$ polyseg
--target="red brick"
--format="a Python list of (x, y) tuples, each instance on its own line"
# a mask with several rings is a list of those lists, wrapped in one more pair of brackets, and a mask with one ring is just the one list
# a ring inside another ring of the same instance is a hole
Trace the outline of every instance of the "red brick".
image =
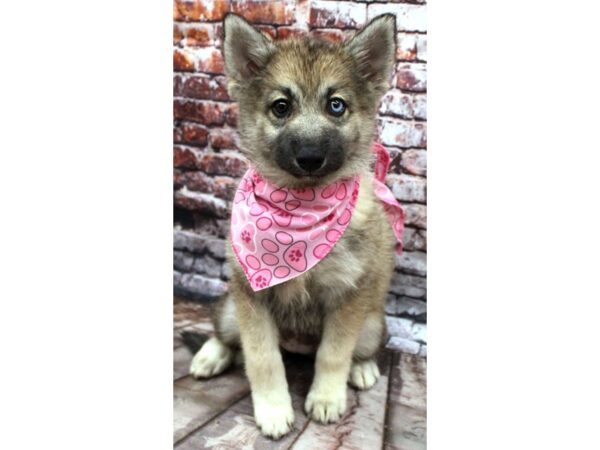
[(315, 29), (310, 33), (315, 37), (333, 42), (340, 42), (344, 40), (346, 36), (342, 30), (336, 29)]
[(228, 111), (232, 106), (231, 104), (227, 104), (207, 101), (199, 101), (179, 99), (174, 99), (174, 115), (175, 119), (186, 120), (197, 122), (207, 125), (224, 125)]
[(175, 119), (183, 120), (202, 121), (203, 117), (201, 107), (201, 105), (195, 102), (179, 99), (174, 99), (173, 105), (174, 109), (174, 113), (173, 114)]
[(206, 146), (208, 139), (208, 130), (203, 126), (191, 123), (186, 123), (181, 125), (180, 124), (181, 134), (181, 142), (192, 145), (202, 147)]
[(260, 1), (262, 0), (234, 0), (232, 3), (232, 11), (243, 16), (247, 20), (255, 24), (282, 25), (287, 25), (293, 23), (294, 19), (294, 2), (282, 0)]
[(186, 50), (175, 49), (173, 55), (173, 63), (175, 71), (195, 71), (195, 59), (193, 54)]
[(196, 50), (196, 53), (198, 61), (198, 71), (203, 72), (217, 74), (224, 74), (224, 64), (221, 52), (217, 48), (213, 47), (204, 47)]
[(259, 25), (255, 27), (263, 33), (270, 36), (272, 39), (276, 39), (277, 35), (277, 31), (275, 27), (271, 26), (263, 25)]
[(387, 149), (390, 155), (390, 163), (388, 173), (394, 173), (401, 174), (401, 160), (402, 154), (401, 150), (392, 147), (388, 147)]
[(177, 169), (173, 169), (173, 185), (176, 190), (181, 188), (186, 182), (186, 175), (188, 172)]
[(323, 1), (314, 1), (311, 5), (309, 20), (310, 28), (326, 28), (330, 27), (337, 28), (357, 28), (365, 24), (367, 13), (367, 5), (362, 3)]
[(417, 251), (413, 252), (405, 251), (400, 256), (396, 256), (395, 266), (400, 272), (412, 274), (422, 276), (426, 276), (426, 265), (427, 257), (426, 253)]
[(179, 21), (220, 21), (228, 11), (231, 3), (229, 0), (214, 0), (210, 1), (202, 0), (174, 0), (174, 20)]
[(415, 63), (413, 64), (401, 64), (398, 66), (395, 78), (395, 86), (405, 91), (420, 92), (426, 92), (427, 86), (426, 65), (421, 63)]
[(210, 77), (209, 75), (192, 75), (183, 82), (182, 91), (183, 95), (187, 97), (199, 99), (208, 99), (225, 101), (230, 100), (227, 91), (227, 82), (225, 77), (221, 76)]
[(229, 201), (233, 199), (238, 182), (236, 179), (225, 176), (211, 176), (199, 171), (183, 171), (175, 169), (174, 174), (174, 185), (177, 190), (186, 185), (188, 190), (213, 194), (219, 198)]
[(413, 110), (415, 118), (420, 119), (427, 120), (427, 96), (424, 94), (418, 94), (413, 96)]
[(427, 247), (427, 234), (426, 230), (420, 229), (409, 228), (408, 226), (404, 228), (403, 239), (403, 246), (404, 250), (409, 251), (426, 251)]
[(417, 59), (417, 37), (420, 35), (403, 33), (398, 33), (397, 38), (397, 44), (396, 59), (404, 61), (413, 61)]
[(174, 46), (183, 45), (182, 41), (184, 38), (184, 34), (180, 26), (176, 24), (174, 24), (173, 29), (173, 44)]
[(291, 26), (285, 26), (277, 28), (277, 39), (286, 39), (292, 37), (296, 37), (303, 36), (307, 34), (307, 30), (300, 28)]
[(182, 83), (182, 87), (181, 91), (183, 96), (190, 98), (199, 99), (210, 99), (210, 86), (211, 76), (209, 75), (201, 74), (199, 75), (192, 75), (185, 79)]
[(232, 127), (237, 127), (237, 121), (239, 113), (239, 107), (237, 103), (235, 103), (230, 105), (225, 114), (225, 120), (227, 124), (228, 125)]
[(185, 45), (192, 47), (201, 47), (214, 45), (214, 39), (213, 35), (214, 33), (213, 26), (208, 24), (194, 24), (186, 27), (185, 32)]
[(392, 115), (410, 119), (414, 117), (413, 108), (413, 100), (411, 94), (403, 93), (397, 89), (392, 89), (385, 94), (381, 101), (379, 113), (383, 115)]
[(215, 129), (217, 128), (211, 130), (209, 138), (210, 143), (212, 148), (217, 150), (220, 149), (239, 149), (237, 133), (231, 129)]
[(427, 36), (422, 34), (418, 34), (417, 37), (416, 48), (417, 46), (417, 58), (422, 61), (427, 61)]
[(189, 149), (177, 146), (175, 146), (173, 151), (174, 157), (174, 168), (192, 169), (196, 168), (197, 163), (197, 159), (195, 154)]
[(398, 31), (413, 31), (426, 32), (426, 5), (402, 3), (388, 3), (384, 4), (369, 4), (368, 9), (368, 21), (379, 15), (386, 13), (391, 13), (396, 15), (396, 24)]
[(426, 123), (422, 122), (415, 122), (384, 117), (378, 120), (379, 135), (381, 142), (385, 145), (395, 146), (405, 148), (425, 148), (427, 145), (426, 131), (427, 133)]
[(175, 193), (175, 205), (182, 208), (207, 214), (211, 214), (221, 218), (224, 218), (228, 216), (228, 209), (225, 201), (209, 194), (195, 192), (187, 190), (185, 187)]
[(247, 160), (237, 153), (227, 153), (205, 153), (198, 162), (198, 168), (209, 174), (213, 174), (226, 175), (234, 177), (239, 177), (243, 175), (247, 169)]
[(183, 133), (180, 126), (174, 126), (173, 131), (173, 143), (182, 143), (183, 141)]
[(426, 200), (426, 179), (419, 177), (406, 174), (399, 175), (391, 174), (386, 178), (386, 180), (395, 196), (399, 201), (424, 203)]
[(177, 96), (181, 95), (182, 91), (182, 88), (183, 84), (182, 79), (180, 75), (175, 75), (173, 79), (173, 96)]
[(220, 49), (222, 45), (223, 37), (223, 27), (222, 22), (214, 25), (214, 33), (213, 35), (215, 48), (216, 47)]
[(403, 152), (402, 157), (402, 168), (408, 173), (415, 175), (426, 176), (427, 170), (427, 152), (424, 150), (410, 149)]
[(426, 205), (419, 204), (415, 203), (412, 203), (403, 205), (405, 216), (405, 224), (408, 226), (413, 226), (417, 228), (426, 229), (427, 227), (427, 210)]

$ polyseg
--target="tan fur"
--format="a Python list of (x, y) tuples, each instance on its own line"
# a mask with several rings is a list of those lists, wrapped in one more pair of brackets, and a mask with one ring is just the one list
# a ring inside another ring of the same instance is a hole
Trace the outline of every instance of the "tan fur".
[[(289, 187), (311, 184), (325, 184), (343, 177), (361, 174), (361, 185), (357, 205), (348, 228), (327, 257), (303, 275), (263, 291), (253, 293), (228, 244), (228, 261), (232, 268), (229, 294), (222, 299), (215, 309), (214, 321), (217, 339), (232, 350), (241, 345), (251, 386), (257, 424), (264, 434), (277, 438), (289, 431), (294, 418), (280, 348), (316, 349), (315, 376), (305, 404), (306, 412), (313, 418), (322, 422), (336, 421), (344, 413), (346, 406), (346, 382), (363, 389), (373, 386), (379, 374), (374, 358), (385, 336), (384, 303), (393, 269), (394, 237), (380, 202), (375, 198), (370, 167), (374, 116), (378, 100), (386, 85), (394, 50), (394, 28), (387, 23), (369, 27), (346, 46), (304, 38), (278, 42), (252, 32), (240, 18), (228, 16), (225, 25), (225, 59), (230, 91), (240, 105), (240, 134), (248, 156), (264, 177), (278, 185)], [(338, 171), (318, 180), (298, 179), (274, 164), (270, 149), (283, 127), (302, 136), (321, 133), (329, 127), (335, 127), (340, 133), (345, 152), (344, 164)], [(267, 106), (279, 97), (281, 86), (289, 87), (297, 102), (293, 116), (283, 125), (270, 114)], [(365, 67), (365, 40), (383, 37), (389, 39), (380, 69), (374, 74)], [(347, 101), (350, 111), (342, 118), (332, 118), (323, 113), (323, 95), (334, 86), (336, 96)], [(244, 38), (247, 61), (239, 65), (244, 56), (228, 39), (228, 32)], [(203, 363), (222, 370), (222, 360)], [(196, 373), (205, 373), (206, 369), (196, 367)], [(215, 354), (225, 354), (221, 348), (216, 348)], [(379, 22), (392, 21), (388, 15)], [(227, 353), (227, 362), (234, 359)]]

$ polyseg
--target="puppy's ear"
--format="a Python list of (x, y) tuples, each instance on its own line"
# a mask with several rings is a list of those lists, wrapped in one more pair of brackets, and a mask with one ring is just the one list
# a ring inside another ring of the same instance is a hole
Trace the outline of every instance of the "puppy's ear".
[(260, 71), (266, 64), (275, 50), (275, 47), (271, 39), (251, 26), (246, 20), (236, 14), (228, 13), (224, 20), (224, 39), (223, 50), (225, 66), (225, 72), (229, 79), (230, 83), (237, 84), (247, 80)]
[(352, 56), (356, 62), (361, 75), (375, 85), (376, 89), (382, 91), (387, 89), (390, 73), (395, 59), (396, 45), (396, 27), (395, 16), (392, 14), (385, 14), (376, 17), (352, 38), (344, 43), (344, 47)]

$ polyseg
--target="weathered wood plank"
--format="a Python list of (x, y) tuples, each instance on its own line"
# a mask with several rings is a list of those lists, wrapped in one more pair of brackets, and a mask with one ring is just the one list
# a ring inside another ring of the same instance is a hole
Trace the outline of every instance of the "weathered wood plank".
[(190, 365), (193, 355), (189, 349), (184, 345), (180, 345), (175, 348), (173, 352), (174, 370), (173, 374), (174, 380), (177, 380), (188, 375)]
[(208, 306), (179, 298), (175, 298), (174, 303), (174, 353), (173, 357), (174, 361), (174, 381), (189, 374), (189, 368), (193, 355), (191, 351), (186, 347), (181, 336), (182, 332), (189, 331), (197, 333), (207, 338), (214, 334), (214, 330), (210, 318), (210, 309)]
[(396, 354), (391, 373), (391, 384), (390, 395), (388, 399), (388, 416), (386, 425), (385, 450), (426, 450), (426, 359), (418, 355)]
[(303, 404), (312, 376), (312, 363), (310, 359), (292, 355), (286, 355), (284, 359), (295, 416), (293, 431), (277, 441), (262, 436), (254, 421), (251, 397), (247, 396), (233, 405), (223, 413), (179, 442), (176, 447), (179, 450), (196, 450), (214, 448), (221, 450), (229, 449), (233, 450), (244, 449), (266, 450), (287, 449), (303, 430), (308, 420), (303, 411)]
[(173, 335), (174, 341), (174, 343), (173, 348), (176, 349), (181, 346), (184, 345), (183, 342), (183, 340), (179, 332), (174, 331)]
[(210, 324), (210, 316), (211, 310), (209, 306), (197, 302), (191, 301), (176, 297), (174, 300), (173, 311), (174, 328), (178, 329), (201, 323), (206, 324)]
[(174, 441), (178, 442), (186, 436), (202, 426), (245, 396), (249, 395), (249, 385), (241, 367), (237, 367), (229, 370), (221, 375), (207, 380), (195, 380), (192, 376), (187, 376), (175, 382), (174, 391)]
[[(248, 383), (242, 368), (238, 366), (213, 379), (198, 382), (188, 375), (189, 365), (193, 355), (183, 343), (180, 332), (191, 331), (207, 336), (214, 334), (209, 317), (210, 307), (176, 298), (174, 309), (174, 395), (174, 440), (177, 449), (274, 449), (317, 450), (342, 449), (355, 450), (384, 448), (388, 450), (414, 450), (426, 448), (426, 384), (425, 379), (426, 359), (411, 355), (383, 352), (380, 359), (381, 378), (371, 390), (364, 392), (348, 389), (348, 411), (339, 423), (328, 425), (322, 425), (308, 419), (303, 411), (303, 405), (312, 380), (314, 361), (306, 356), (284, 354), (284, 360), (295, 412), (294, 430), (279, 441), (273, 441), (262, 436), (254, 423), (252, 406)], [(386, 406), (390, 410), (385, 421)], [(387, 431), (384, 438), (384, 423)], [(392, 388), (388, 394), (388, 385)]]
[(348, 410), (338, 423), (327, 425), (320, 424), (311, 420), (305, 430), (291, 448), (295, 450), (328, 450), (341, 449), (350, 450), (381, 449), (383, 442), (383, 435), (391, 354), (387, 352), (382, 352), (379, 359), (381, 377), (371, 389), (366, 391), (348, 390)]
[(180, 334), (186, 331), (190, 332), (194, 332), (199, 334), (204, 335), (208, 338), (214, 334), (214, 328), (212, 322), (208, 321), (202, 321), (204, 322), (199, 322), (191, 324), (181, 328), (177, 329), (176, 332)]
[[(229, 449), (233, 450), (244, 449), (266, 450), (287, 449), (302, 429), (308, 419), (302, 414), (295, 413), (294, 429), (288, 434), (277, 441), (262, 436), (254, 421), (251, 397), (246, 395), (240, 402), (236, 403), (204, 427), (189, 436), (175, 447), (179, 450), (195, 450), (215, 448), (222, 450)], [(292, 400), (294, 404), (294, 409), (298, 408), (303, 399), (296, 395), (292, 394)]]

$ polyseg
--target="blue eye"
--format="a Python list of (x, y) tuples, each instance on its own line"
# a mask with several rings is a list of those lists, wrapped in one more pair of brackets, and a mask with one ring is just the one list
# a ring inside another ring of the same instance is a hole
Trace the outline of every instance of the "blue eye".
[(327, 109), (330, 114), (334, 116), (339, 117), (344, 113), (346, 109), (346, 105), (343, 100), (342, 100), (338, 98), (330, 98), (327, 104)]

